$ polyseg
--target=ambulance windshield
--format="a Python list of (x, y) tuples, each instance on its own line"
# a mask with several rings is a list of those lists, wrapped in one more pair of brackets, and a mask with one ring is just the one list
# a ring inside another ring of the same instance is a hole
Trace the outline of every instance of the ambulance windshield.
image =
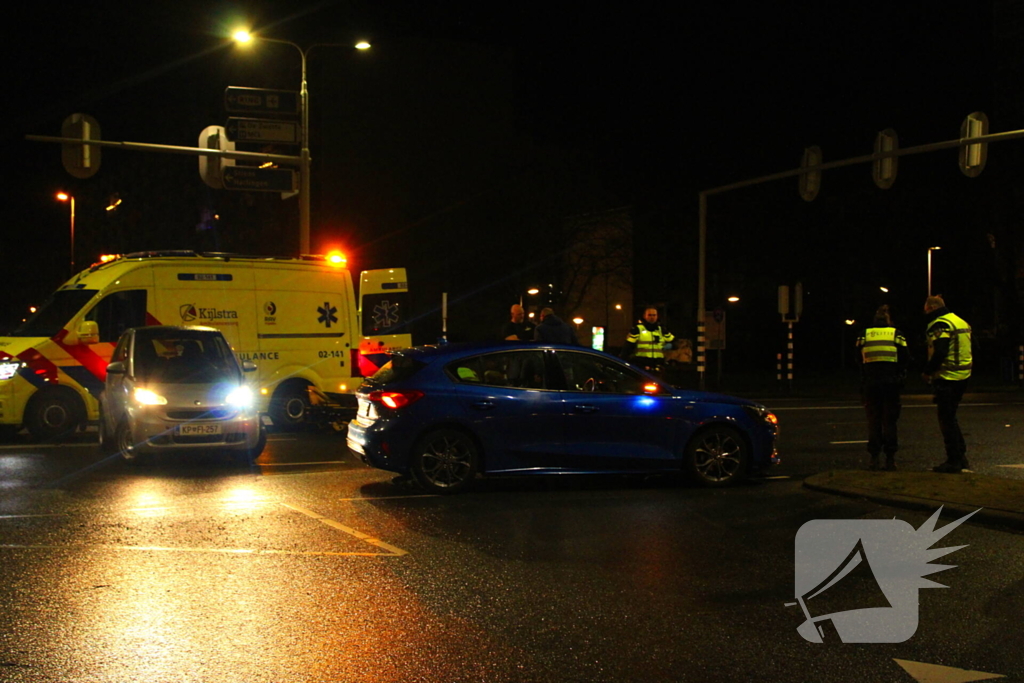
[(9, 336), (18, 337), (52, 337), (59, 333), (73, 316), (81, 310), (84, 305), (90, 301), (97, 292), (96, 290), (67, 290), (58, 290), (29, 318), (12, 332)]

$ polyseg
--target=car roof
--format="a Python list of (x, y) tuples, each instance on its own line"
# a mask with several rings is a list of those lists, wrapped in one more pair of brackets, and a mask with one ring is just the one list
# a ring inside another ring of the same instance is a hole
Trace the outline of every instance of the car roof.
[(204, 326), (184, 326), (161, 325), (157, 326), (149, 326), (134, 328), (134, 333), (138, 336), (151, 337), (181, 334), (192, 334), (196, 333), (221, 335), (222, 333), (216, 328)]
[(399, 350), (397, 354), (414, 358), (424, 362), (444, 362), (448, 360), (485, 353), (503, 351), (530, 350), (543, 350), (547, 349), (586, 352), (604, 356), (613, 357), (605, 353), (587, 347), (536, 342), (506, 341), (488, 341), (486, 342), (466, 342), (420, 346)]

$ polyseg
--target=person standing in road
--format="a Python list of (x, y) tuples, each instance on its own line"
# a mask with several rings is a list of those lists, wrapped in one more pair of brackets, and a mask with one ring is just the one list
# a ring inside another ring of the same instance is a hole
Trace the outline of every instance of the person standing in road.
[(555, 315), (552, 308), (546, 307), (541, 310), (540, 314), (541, 322), (537, 326), (534, 333), (534, 340), (546, 343), (551, 343), (573, 345), (579, 345), (575, 332), (570, 326)]
[(671, 332), (664, 330), (658, 322), (658, 310), (653, 307), (647, 307), (644, 313), (644, 320), (632, 328), (626, 338), (626, 342), (620, 355), (624, 359), (628, 360), (652, 373), (659, 374), (664, 361), (664, 346), (674, 340), (674, 336)]
[(518, 304), (511, 305), (511, 321), (504, 325), (501, 336), (503, 340), (516, 341), (532, 341), (534, 338), (534, 331), (535, 327), (532, 321), (527, 321), (525, 317), (525, 312), (522, 305)]
[(909, 359), (906, 339), (902, 333), (892, 325), (888, 306), (881, 306), (876, 312), (872, 324), (855, 343), (861, 352), (862, 386), (862, 396), (867, 416), (869, 436), (867, 447), (870, 456), (869, 469), (880, 470), (880, 454), (884, 451), (886, 458), (885, 469), (891, 471), (896, 470), (895, 455), (899, 447), (897, 423), (901, 412), (901, 393), (906, 377), (906, 370)]
[(946, 473), (959, 473), (970, 469), (966, 454), (966, 444), (957, 419), (957, 410), (964, 393), (965, 386), (972, 373), (972, 355), (971, 328), (965, 321), (950, 311), (941, 296), (929, 296), (924, 305), (928, 358), (922, 377), (931, 384), (946, 454), (946, 461), (934, 467), (932, 471)]

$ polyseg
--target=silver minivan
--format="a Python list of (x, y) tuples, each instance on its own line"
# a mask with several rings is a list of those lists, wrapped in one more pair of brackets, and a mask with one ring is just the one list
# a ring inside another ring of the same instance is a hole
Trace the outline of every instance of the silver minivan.
[(266, 431), (257, 412), (253, 388), (246, 380), (246, 374), (255, 370), (257, 366), (249, 360), (239, 364), (222, 333), (212, 327), (151, 326), (129, 329), (120, 337), (106, 372), (105, 389), (100, 398), (99, 436), (101, 449), (108, 454), (120, 452), (126, 460), (137, 460), (139, 455), (165, 452), (208, 451), (230, 452), (245, 462), (251, 462), (261, 454), (266, 442)]

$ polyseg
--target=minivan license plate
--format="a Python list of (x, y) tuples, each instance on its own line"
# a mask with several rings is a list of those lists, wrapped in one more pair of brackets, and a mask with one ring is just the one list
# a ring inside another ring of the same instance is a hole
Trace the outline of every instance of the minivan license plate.
[(177, 433), (181, 436), (199, 436), (218, 435), (222, 433), (222, 426), (219, 424), (187, 424), (178, 426)]

